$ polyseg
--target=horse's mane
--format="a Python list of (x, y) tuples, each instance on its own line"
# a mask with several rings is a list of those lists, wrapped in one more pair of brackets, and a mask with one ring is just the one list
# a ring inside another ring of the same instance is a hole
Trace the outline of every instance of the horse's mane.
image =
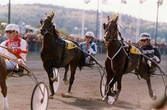
[[(55, 25), (52, 21), (51, 24), (52, 28), (53, 26), (53, 33), (56, 37), (60, 38), (60, 34), (61, 35), (58, 29), (58, 27), (57, 29)], [(45, 19), (45, 15), (44, 18), (41, 19), (40, 22), (42, 25), (42, 21)], [(51, 19), (51, 17), (49, 16), (47, 16), (47, 19)]]
[(56, 37), (60, 38), (60, 34), (61, 35), (58, 29), (59, 28), (56, 28), (55, 24), (52, 23), (53, 29), (53, 33)]

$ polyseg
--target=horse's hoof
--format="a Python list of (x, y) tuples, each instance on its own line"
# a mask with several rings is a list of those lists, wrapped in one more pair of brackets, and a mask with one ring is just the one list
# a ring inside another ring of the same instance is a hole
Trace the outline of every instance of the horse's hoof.
[(49, 99), (53, 99), (53, 95), (49, 95)]
[(68, 85), (68, 81), (64, 81), (64, 84), (67, 85)]
[(105, 96), (107, 95), (103, 96), (102, 101), (106, 101), (107, 100), (107, 96)]
[(62, 97), (69, 98), (71, 97), (71, 94), (67, 93), (62, 93), (62, 95), (61, 93)]
[(112, 105), (115, 101), (115, 97), (109, 96), (108, 97), (107, 104)]
[(58, 82), (58, 78), (57, 77), (55, 78), (50, 77), (50, 79), (52, 82), (56, 82), (54, 81)]
[(153, 97), (150, 97), (154, 100), (158, 99), (156, 98), (158, 97), (154, 94), (153, 93)]

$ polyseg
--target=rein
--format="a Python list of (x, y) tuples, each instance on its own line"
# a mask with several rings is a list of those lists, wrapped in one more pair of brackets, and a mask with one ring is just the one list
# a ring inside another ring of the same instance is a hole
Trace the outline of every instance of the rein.
[(52, 35), (53, 36), (55, 36), (53, 33), (49, 32), (47, 28), (43, 28), (47, 31), (45, 32), (48, 33)]
[[(118, 40), (119, 42), (119, 43), (123, 44), (123, 40), (124, 40), (122, 37), (120, 32), (117, 28), (117, 27), (116, 25), (114, 33), (109, 37), (108, 41), (111, 42), (114, 40)], [(107, 58), (111, 61), (111, 68), (115, 74), (114, 67), (114, 66), (113, 62), (114, 58), (118, 55), (122, 48), (124, 52), (128, 58), (129, 58), (129, 57), (126, 51), (125, 50), (124, 46), (121, 45), (114, 55), (111, 57), (107, 54)], [(121, 41), (119, 40), (114, 36), (118, 31), (118, 33), (121, 39)], [(109, 30), (109, 27), (111, 23), (111, 20), (110, 23), (107, 28), (106, 30)]]
[(54, 41), (48, 53), (46, 54), (50, 54), (52, 51), (52, 50), (56, 43), (62, 45), (64, 44), (59, 42), (58, 43), (58, 38), (55, 37), (56, 35), (50, 32), (49, 32), (47, 28), (43, 28), (47, 31), (45, 32), (53, 36), (54, 37)]
[[(118, 32), (119, 36), (121, 39), (122, 42), (124, 40), (120, 32), (117, 28), (117, 27), (116, 25), (114, 33), (109, 37), (109, 42), (111, 42), (113, 40), (118, 40), (114, 38), (116, 37), (111, 37), (114, 36), (115, 33)], [(110, 22), (106, 30), (109, 30), (109, 27), (111, 23), (111, 20)], [(121, 27), (118, 23), (115, 24), (119, 25)]]
[[(115, 30), (113, 34), (109, 37), (108, 41), (111, 42), (113, 40), (118, 40), (114, 37), (113, 37), (118, 30), (116, 26), (115, 29)], [(110, 23), (107, 28), (106, 30), (109, 30), (109, 27), (111, 23), (111, 20)]]
[(129, 57), (126, 51), (125, 52), (125, 48), (124, 47), (126, 46), (120, 46), (116, 53), (111, 57), (107, 54), (107, 58), (111, 61), (111, 67), (114, 73), (115, 73), (114, 68), (113, 59), (114, 61), (114, 59), (118, 54), (121, 50), (122, 48), (124, 52), (128, 58), (129, 58)]

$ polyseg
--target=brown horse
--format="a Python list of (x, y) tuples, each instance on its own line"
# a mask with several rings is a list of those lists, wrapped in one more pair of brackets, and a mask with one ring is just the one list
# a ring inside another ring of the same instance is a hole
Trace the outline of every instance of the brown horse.
[[(106, 84), (108, 85), (106, 90), (106, 94), (103, 98), (103, 100), (107, 100), (108, 105), (109, 104), (113, 104), (113, 102), (117, 101), (119, 95), (122, 87), (121, 83), (122, 81), (122, 76), (134, 70), (136, 70), (136, 74), (139, 75), (146, 80), (148, 86), (149, 92), (149, 94), (152, 99), (156, 99), (156, 96), (154, 95), (151, 87), (150, 74), (148, 74), (146, 61), (145, 60), (142, 56), (140, 50), (134, 46), (124, 44), (126, 43), (124, 41), (123, 43), (123, 38), (121, 37), (121, 33), (119, 32), (118, 27), (117, 20), (118, 22), (118, 16), (114, 16), (114, 17), (111, 21), (109, 16), (108, 18), (108, 22), (103, 25), (104, 27), (104, 32), (105, 30), (104, 36), (107, 46), (107, 56), (105, 61), (105, 65), (107, 74), (107, 80)], [(113, 86), (117, 81), (117, 91), (112, 90)], [(135, 51), (133, 52), (131, 52), (132, 46)], [(118, 38), (120, 35), (120, 39)]]
[(85, 59), (84, 53), (77, 48), (78, 47), (71, 49), (66, 49), (66, 43), (62, 38), (61, 40), (59, 32), (55, 27), (55, 26), (52, 21), (53, 17), (54, 17), (54, 13), (51, 13), (50, 16), (45, 15), (43, 19), (41, 19), (41, 26), (40, 31), (44, 38), (43, 39), (43, 43), (40, 54), (41, 54), (41, 58), (43, 62), (44, 69), (45, 69), (48, 75), (49, 80), (50, 88), (51, 93), (50, 98), (53, 98), (53, 96), (55, 93), (53, 84), (56, 80), (56, 79), (53, 73), (53, 68), (57, 68), (64, 67), (66, 70), (66, 72), (64, 76), (64, 80), (67, 80), (67, 72), (70, 65), (71, 74), (70, 78), (68, 91), (67, 95), (70, 93), (74, 79), (75, 79), (75, 74), (77, 67), (79, 67), (81, 71), (81, 69), (84, 63)]
[(4, 99), (3, 108), (4, 110), (8, 109), (9, 106), (8, 105), (7, 92), (7, 88), (6, 83), (7, 73), (6, 64), (3, 57), (1, 55), (0, 57), (0, 82), (1, 92), (4, 98), (3, 101)]

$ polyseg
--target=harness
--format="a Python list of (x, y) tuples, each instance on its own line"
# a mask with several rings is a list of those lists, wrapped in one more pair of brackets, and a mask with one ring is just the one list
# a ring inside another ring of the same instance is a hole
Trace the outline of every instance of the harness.
[[(49, 58), (50, 54), (52, 58), (53, 54), (51, 54), (55, 51), (53, 49), (57, 46), (55, 45), (59, 45), (62, 46), (63, 50), (62, 56), (64, 56), (60, 59), (53, 58), (55, 59), (53, 59), (49, 62), (48, 62), (51, 67), (55, 67), (56, 64), (57, 68), (59, 68), (63, 60), (65, 55), (65, 51), (66, 43), (64, 40), (57, 37), (56, 34), (49, 32), (47, 28), (44, 27), (44, 32), (45, 36), (47, 33), (53, 36), (53, 44), (52, 44), (47, 52), (45, 50), (45, 54), (47, 54)], [(54, 28), (54, 26), (51, 27)]]
[[(120, 46), (119, 48), (116, 52), (111, 58), (107, 53), (107, 57), (111, 61), (111, 67), (114, 73), (116, 72), (114, 71), (114, 64), (113, 63), (114, 58), (118, 55), (118, 53), (123, 49), (124, 53), (125, 53), (129, 60), (129, 56), (126, 50), (124, 49), (127, 48), (127, 46)], [(129, 46), (128, 47), (129, 47)]]
[[(135, 54), (141, 54), (140, 50), (135, 47), (136, 46), (124, 45), (126, 44), (122, 41), (124, 40), (122, 36), (121, 35), (121, 34), (117, 28), (117, 27), (116, 25), (114, 32), (110, 37), (109, 35), (108, 42), (111, 42), (115, 40), (118, 40), (119, 42), (121, 45), (112, 57), (110, 57), (107, 53), (107, 57), (111, 62), (111, 68), (114, 73), (115, 73), (113, 60), (114, 60), (115, 57), (119, 54), (122, 49), (123, 49), (124, 52), (127, 58), (130, 59), (129, 55), (130, 57), (130, 53)], [(118, 31), (118, 35), (120, 36), (121, 40), (119, 40), (115, 37), (114, 38), (115, 33), (116, 35)], [(107, 28), (106, 30), (109, 30), (109, 27), (111, 23), (111, 21), (108, 23), (110, 23)], [(107, 34), (106, 32), (105, 36)]]
[(53, 54), (51, 53), (55, 50), (53, 50), (56, 46), (56, 44), (62, 45), (63, 47), (63, 52), (62, 56), (64, 56), (60, 59), (62, 60), (60, 61), (56, 59), (55, 59), (50, 62), (49, 61), (49, 65), (52, 67), (55, 67), (56, 64), (58, 69), (59, 68), (63, 61), (65, 57), (66, 51), (67, 50), (73, 49), (77, 47), (77, 45), (71, 41), (67, 40), (62, 40), (64, 39), (59, 38), (56, 36), (55, 35), (55, 34), (48, 31), (48, 29), (44, 28), (45, 30), (45, 34), (48, 33), (53, 36), (54, 36), (54, 40), (52, 45), (48, 53), (46, 54), (51, 55)]

